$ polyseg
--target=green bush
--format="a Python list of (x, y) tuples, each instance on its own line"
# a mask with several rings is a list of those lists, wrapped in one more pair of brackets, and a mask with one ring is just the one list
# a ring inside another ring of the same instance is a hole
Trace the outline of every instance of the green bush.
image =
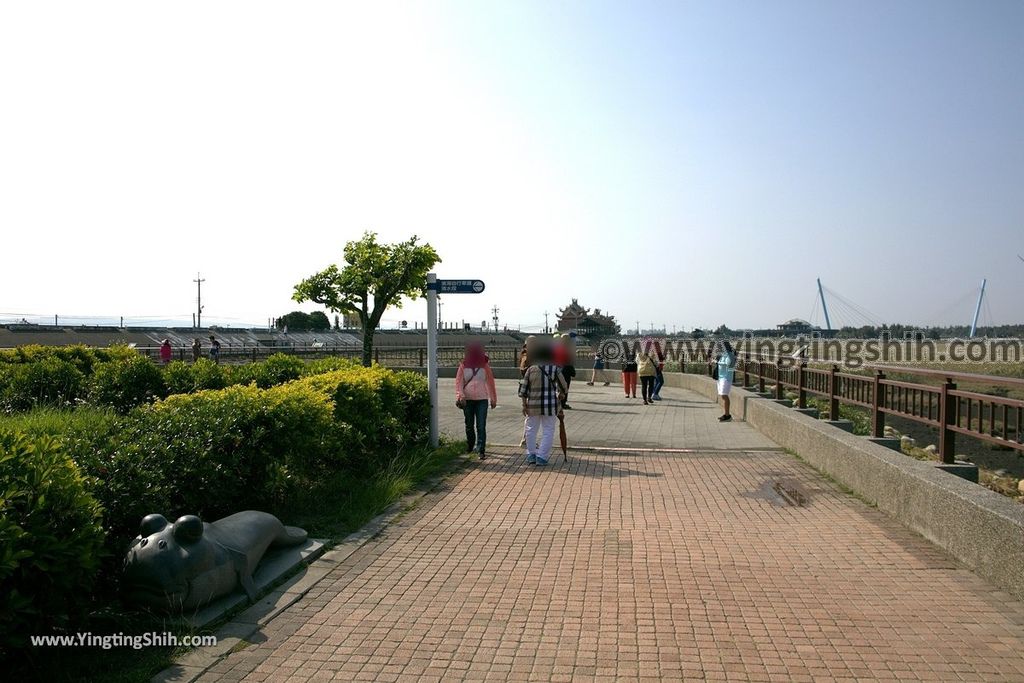
[(337, 356), (330, 357), (307, 361), (302, 373), (303, 377), (314, 375), (321, 374), (338, 370), (346, 370), (363, 367), (357, 359)]
[(281, 353), (270, 356), (266, 361), (250, 363), (233, 368), (232, 376), (233, 382), (237, 384), (249, 384), (254, 383), (261, 388), (268, 388), (297, 379), (302, 376), (306, 368), (306, 363), (299, 358)]
[(9, 411), (27, 410), (39, 405), (58, 406), (69, 406), (82, 398), (85, 382), (85, 375), (70, 361), (51, 356), (27, 363), (6, 364), (0, 367), (0, 410)]
[(196, 390), (191, 366), (182, 361), (171, 361), (163, 370), (165, 386), (169, 395), (178, 394), (190, 393)]
[(66, 626), (80, 613), (91, 596), (104, 538), (100, 520), (101, 508), (87, 489), (95, 485), (82, 475), (78, 468), (53, 439), (46, 437), (28, 437), (24, 434), (0, 433), (0, 544), (0, 626), (0, 643), (8, 647), (24, 646), (29, 636)]
[(87, 475), (102, 478), (105, 474), (105, 455), (109, 451), (120, 425), (118, 416), (110, 409), (81, 406), (75, 409), (38, 408), (31, 411), (0, 416), (0, 432), (20, 432), (32, 437), (48, 436), (57, 439), (65, 452)]
[(166, 388), (163, 376), (159, 368), (147, 359), (137, 354), (135, 355), (96, 364), (91, 380), (90, 398), (94, 404), (109, 406), (123, 413), (138, 405), (149, 402), (166, 395)]
[(109, 468), (103, 501), (109, 512), (111, 528), (133, 529), (139, 518), (154, 511), (176, 515), (190, 513), (212, 518), (252, 507), (266, 507), (282, 499), (294, 482), (293, 477), (311, 478), (331, 463), (340, 432), (332, 419), (332, 406), (327, 396), (308, 387), (288, 385), (264, 391), (251, 385), (172, 396), (166, 400), (134, 410), (126, 421)]
[(228, 371), (223, 367), (206, 358), (202, 358), (190, 365), (180, 361), (172, 361), (164, 370), (164, 379), (168, 394), (193, 393), (197, 391), (213, 389), (220, 389), (228, 386)]
[(397, 373), (378, 366), (367, 368), (357, 367), (307, 377), (298, 382), (327, 393), (333, 398), (335, 421), (350, 425), (364, 459), (422, 442), (429, 430), (429, 397), (425, 378), (414, 373)]
[(394, 396), (403, 410), (403, 423), (407, 431), (407, 438), (413, 442), (425, 442), (429, 437), (430, 403), (429, 389), (425, 376), (409, 371), (397, 371), (392, 373), (389, 383), (394, 387)]
[(34, 344), (20, 346), (13, 349), (0, 350), (0, 364), (30, 364), (53, 358), (70, 362), (86, 376), (90, 375), (95, 364), (99, 362), (118, 360), (139, 355), (136, 351), (127, 345), (117, 345), (105, 348), (93, 348), (82, 344), (62, 346), (46, 346)]

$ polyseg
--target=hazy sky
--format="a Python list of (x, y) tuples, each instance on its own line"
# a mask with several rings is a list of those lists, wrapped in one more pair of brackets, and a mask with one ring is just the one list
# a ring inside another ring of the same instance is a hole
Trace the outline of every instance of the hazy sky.
[[(502, 323), (535, 327), (572, 297), (615, 313), (624, 325), (766, 326), (814, 312), (815, 278), (884, 322), (968, 322), (981, 278), (988, 277), (988, 322), (1022, 322), (1024, 231), (1024, 1), (798, 2), (477, 2), (258, 2), (7, 2), (0, 12), (0, 319), (16, 314), (190, 317), (197, 271), (202, 271), (207, 320), (259, 322), (293, 309), (290, 297), (295, 282), (341, 258), (342, 245), (370, 228), (391, 242), (417, 233), (441, 252), (440, 277), (486, 279), (485, 294), (445, 297), (443, 319), (479, 322), (498, 304)], [(420, 301), (385, 315), (386, 321), (425, 319), (425, 305)]]

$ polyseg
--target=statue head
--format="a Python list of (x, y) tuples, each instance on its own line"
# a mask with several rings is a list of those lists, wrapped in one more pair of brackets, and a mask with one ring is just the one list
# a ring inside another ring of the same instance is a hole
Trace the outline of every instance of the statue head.
[(196, 593), (195, 579), (209, 570), (214, 561), (213, 545), (203, 540), (205, 528), (201, 519), (194, 515), (183, 515), (171, 524), (160, 514), (150, 514), (142, 519), (139, 535), (133, 541), (127, 553), (124, 564), (124, 592), (129, 601), (153, 606), (178, 608), (189, 606)]

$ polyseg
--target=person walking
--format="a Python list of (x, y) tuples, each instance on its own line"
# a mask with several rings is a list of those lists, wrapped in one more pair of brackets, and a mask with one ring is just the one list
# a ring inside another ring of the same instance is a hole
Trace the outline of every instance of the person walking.
[(655, 380), (656, 376), (657, 358), (652, 344), (648, 342), (644, 346), (637, 354), (636, 361), (638, 369), (637, 371), (641, 384), (641, 389), (644, 406), (653, 403), (653, 398)]
[(220, 342), (213, 336), (215, 335), (210, 335), (209, 339), (211, 344), (210, 353), (210, 359), (219, 365), (219, 357), (221, 346)]
[[(536, 336), (531, 335), (526, 338), (520, 353), (519, 368), (520, 377), (523, 378), (529, 368), (533, 363), (535, 351), (539, 347), (540, 343)], [(520, 445), (522, 448), (526, 443), (525, 423), (524, 425), (524, 433)]]
[[(605, 380), (605, 365), (603, 356), (599, 351), (594, 354), (594, 362), (592, 376), (591, 380), (586, 385), (593, 386), (598, 380), (599, 375), (601, 380)], [(603, 381), (603, 386), (609, 386), (609, 381)]]
[(724, 411), (722, 416), (718, 418), (720, 422), (728, 422), (732, 420), (730, 409), (730, 395), (736, 362), (736, 354), (728, 340), (722, 340), (723, 351), (718, 358), (718, 384), (717, 388), (719, 397), (721, 397)]
[(622, 362), (622, 379), (626, 397), (636, 398), (636, 390), (638, 365), (635, 356), (626, 356)]
[(661, 402), (660, 391), (664, 384), (664, 364), (665, 356), (660, 347), (659, 343), (655, 340), (654, 345), (654, 349), (656, 356), (656, 372), (652, 400)]
[(198, 361), (202, 354), (201, 350), (202, 346), (199, 338), (194, 338), (191, 346), (193, 363), (194, 362)]
[(169, 339), (164, 339), (161, 344), (159, 352), (161, 363), (165, 365), (171, 362), (172, 354), (172, 348)]
[(555, 334), (555, 344), (553, 348), (554, 358), (554, 364), (558, 366), (561, 370), (566, 387), (565, 396), (562, 407), (565, 409), (573, 409), (567, 402), (568, 393), (572, 379), (576, 376), (575, 365), (575, 345), (571, 336), (567, 334), (559, 335)]
[(475, 446), (481, 461), (486, 458), (486, 428), (488, 405), (493, 409), (497, 404), (496, 383), (483, 345), (479, 342), (470, 342), (467, 346), (464, 358), (458, 367), (455, 380), (456, 398), (456, 405), (464, 411), (467, 446), (467, 452), (472, 453)]
[(528, 368), (520, 387), (520, 397), (522, 401), (522, 411), (525, 418), (525, 434), (527, 463), (545, 467), (548, 463), (559, 416), (563, 413), (562, 407), (564, 400), (566, 385), (560, 369), (554, 364), (552, 350), (547, 346), (537, 350), (535, 364)]

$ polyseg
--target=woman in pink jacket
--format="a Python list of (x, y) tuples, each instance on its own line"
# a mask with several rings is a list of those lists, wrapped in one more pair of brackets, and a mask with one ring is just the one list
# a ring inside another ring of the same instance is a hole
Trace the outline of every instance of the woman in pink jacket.
[(472, 452), (475, 446), (481, 460), (485, 459), (486, 426), (488, 403), (492, 409), (496, 406), (497, 400), (495, 380), (482, 344), (478, 342), (467, 343), (465, 356), (458, 368), (455, 381), (456, 387), (456, 405), (464, 410), (467, 444), (467, 452)]

